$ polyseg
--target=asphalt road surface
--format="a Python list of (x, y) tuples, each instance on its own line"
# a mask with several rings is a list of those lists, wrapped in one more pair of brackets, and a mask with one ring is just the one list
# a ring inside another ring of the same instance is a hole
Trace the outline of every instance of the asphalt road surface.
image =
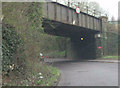
[(111, 63), (95, 62), (90, 62), (82, 61), (84, 62), (78, 61), (57, 61), (59, 62), (54, 62), (53, 65), (58, 68), (61, 72), (61, 78), (59, 83), (58, 86), (118, 86), (118, 63)]

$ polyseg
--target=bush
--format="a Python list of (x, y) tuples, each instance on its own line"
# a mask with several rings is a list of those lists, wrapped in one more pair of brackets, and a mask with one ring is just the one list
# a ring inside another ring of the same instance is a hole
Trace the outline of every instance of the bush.
[[(18, 55), (24, 51), (23, 46), (24, 46), (22, 40), (18, 34), (16, 32), (14, 28), (15, 27), (13, 27), (9, 25), (3, 25), (2, 32), (2, 44), (3, 58), (2, 67), (3, 65), (3, 71), (8, 72), (10, 69), (10, 65), (11, 67), (14, 63), (15, 66), (16, 63), (15, 62), (16, 60), (14, 59), (18, 59)], [(22, 56), (19, 56), (19, 58), (20, 60)]]

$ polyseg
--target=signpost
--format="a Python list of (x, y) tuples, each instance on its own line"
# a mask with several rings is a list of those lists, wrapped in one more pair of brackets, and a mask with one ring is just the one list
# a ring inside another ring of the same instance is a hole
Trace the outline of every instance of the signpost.
[(76, 7), (76, 13), (79, 14), (80, 12), (80, 8), (78, 7)]

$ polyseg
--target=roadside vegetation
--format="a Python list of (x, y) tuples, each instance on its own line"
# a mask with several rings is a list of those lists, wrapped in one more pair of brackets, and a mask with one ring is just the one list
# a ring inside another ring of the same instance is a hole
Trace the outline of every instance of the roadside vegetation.
[(120, 56), (105, 56), (102, 58), (106, 59), (110, 59), (115, 60), (120, 58)]
[[(41, 55), (40, 57), (40, 53), (43, 53), (44, 55), (49, 52), (54, 51), (57, 49), (60, 50), (58, 47), (57, 41), (56, 39), (57, 37), (49, 35), (44, 33), (42, 26), (42, 3), (38, 2), (33, 2), (35, 3), (30, 2), (24, 3), (26, 2), (3, 2), (2, 4), (3, 18), (2, 39), (3, 43), (2, 47), (3, 53), (3, 59), (2, 66), (3, 70), (2, 74), (3, 86), (48, 86), (52, 86), (56, 84), (60, 76), (60, 74), (59, 70), (49, 65), (42, 61), (40, 61)], [(63, 50), (61, 52), (65, 50), (63, 48)], [(63, 55), (64, 56), (65, 55), (61, 54), (59, 55)]]
[[(69, 56), (70, 50), (68, 50), (70, 45), (70, 38), (68, 38), (57, 36), (49, 35), (45, 33), (44, 32), (44, 28), (43, 30), (42, 25), (43, 17), (42, 19), (43, 14), (42, 7), (42, 3), (40, 2), (3, 2), (2, 5), (2, 12), (3, 16), (2, 21), (2, 37), (3, 45), (2, 43), (3, 58), (2, 67), (3, 69), (2, 74), (3, 86), (51, 86), (56, 85), (56, 84), (59, 79), (60, 75), (60, 71), (57, 69), (49, 65), (43, 61), (41, 61), (41, 58), (40, 53), (42, 53), (43, 54), (45, 58), (65, 58)], [(109, 55), (117, 55), (117, 43), (120, 42), (116, 39), (118, 38), (116, 34), (111, 33), (107, 33), (107, 38), (106, 42), (103, 43), (104, 53), (104, 59), (111, 58), (115, 58), (118, 56), (106, 56)]]

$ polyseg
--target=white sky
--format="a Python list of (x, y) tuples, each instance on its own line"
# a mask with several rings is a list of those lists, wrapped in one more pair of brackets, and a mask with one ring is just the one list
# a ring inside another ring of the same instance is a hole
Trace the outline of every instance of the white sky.
[[(106, 11), (107, 15), (108, 13), (109, 20), (111, 20), (111, 17), (114, 16), (116, 21), (118, 18), (118, 3), (120, 0), (63, 0), (66, 1), (74, 1), (78, 2), (83, 1), (87, 1), (92, 2), (93, 1), (98, 2), (101, 8)], [(64, 1), (62, 0), (57, 0), (59, 1)], [(56, 0), (55, 0), (55, 1), (56, 1)]]
[[(118, 3), (120, 0), (74, 0), (78, 2), (80, 1), (89, 1), (89, 2), (91, 1), (92, 2), (92, 1), (98, 2), (101, 8), (103, 8), (103, 10), (107, 11), (109, 15), (109, 20), (111, 20), (111, 17), (114, 16), (116, 21), (118, 19)], [(5, 2), (5, 1), (18, 1), (18, 0), (1, 0)], [(61, 1), (62, 3), (63, 1), (68, 1), (68, 0), (57, 0), (57, 1)], [(43, 1), (43, 0), (36, 0), (36, 1)], [(20, 0), (20, 1), (25, 1), (25, 0)], [(35, 1), (35, 0), (30, 0), (30, 1)], [(53, 0), (53, 1), (56, 1), (56, 0)], [(28, 1), (28, 0), (27, 1)], [(49, 0), (48, 0), (49, 1)], [(50, 1), (51, 1), (51, 0)], [(70, 0), (69, 1), (70, 1)], [(71, 0), (72, 1), (72, 0)]]
[(90, 1), (94, 1), (99, 3), (101, 8), (102, 8), (109, 13), (109, 18), (111, 21), (111, 16), (114, 16), (116, 21), (118, 18), (118, 3), (120, 0), (87, 0)]

